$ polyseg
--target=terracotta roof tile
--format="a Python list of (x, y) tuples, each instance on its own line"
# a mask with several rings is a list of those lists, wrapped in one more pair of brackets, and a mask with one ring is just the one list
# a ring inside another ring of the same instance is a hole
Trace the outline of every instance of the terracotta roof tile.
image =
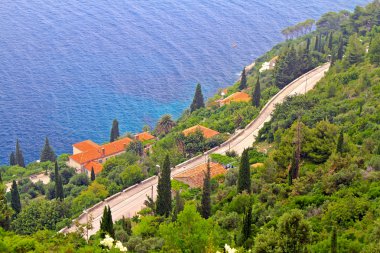
[(95, 161), (92, 161), (88, 163), (84, 166), (90, 173), (92, 168), (94, 169), (94, 171), (95, 175), (99, 174), (102, 170), (103, 168), (102, 164), (99, 163)]
[(251, 96), (249, 94), (242, 92), (238, 92), (234, 93), (229, 96), (221, 101), (222, 104), (230, 104), (232, 102), (249, 102), (251, 100)]
[[(174, 179), (185, 183), (191, 186), (192, 187), (202, 187), (203, 185), (203, 181), (207, 168), (207, 163), (204, 163), (194, 168), (174, 176)], [(216, 177), (216, 176), (225, 174), (228, 171), (221, 165), (222, 164), (210, 162), (210, 170), (211, 178)]]
[(73, 148), (74, 147), (78, 149), (83, 152), (91, 150), (100, 148), (100, 146), (92, 141), (90, 140), (86, 140), (78, 143), (73, 144)]
[(148, 140), (155, 139), (155, 136), (152, 135), (148, 132), (143, 132), (135, 135), (136, 140), (138, 140), (142, 142)]
[(182, 133), (186, 136), (187, 136), (192, 133), (194, 133), (198, 130), (200, 130), (203, 134), (205, 138), (210, 138), (214, 136), (219, 134), (220, 133), (216, 131), (209, 128), (205, 127), (201, 125), (198, 125), (191, 127), (182, 131)]
[(129, 143), (133, 140), (127, 137), (101, 146), (98, 146), (98, 148), (94, 148), (87, 151), (70, 156), (70, 158), (77, 162), (77, 163), (82, 164), (98, 159), (102, 157), (106, 157), (122, 152)]

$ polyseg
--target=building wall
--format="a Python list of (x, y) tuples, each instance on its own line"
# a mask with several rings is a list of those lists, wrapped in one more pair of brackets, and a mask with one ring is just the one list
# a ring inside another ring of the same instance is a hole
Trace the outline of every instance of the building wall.
[(83, 152), (77, 148), (73, 146), (73, 155), (77, 154)]

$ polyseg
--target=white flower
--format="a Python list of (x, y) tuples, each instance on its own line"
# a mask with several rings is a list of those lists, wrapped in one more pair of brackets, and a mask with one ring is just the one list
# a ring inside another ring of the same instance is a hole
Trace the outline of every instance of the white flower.
[(114, 239), (108, 235), (106, 235), (104, 239), (101, 242), (100, 240), (100, 244), (111, 249), (113, 246)]
[(123, 246), (123, 245), (120, 241), (116, 241), (115, 248), (119, 249), (121, 252), (127, 252), (127, 248)]
[(235, 253), (238, 251), (236, 249), (232, 248), (227, 244), (225, 244), (225, 249), (227, 253)]

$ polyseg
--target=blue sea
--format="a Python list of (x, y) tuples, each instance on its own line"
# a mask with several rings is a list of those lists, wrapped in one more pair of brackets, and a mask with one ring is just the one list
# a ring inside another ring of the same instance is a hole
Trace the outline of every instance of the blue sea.
[(316, 19), (326, 12), (346, 9), (353, 10), (357, 4), (367, 4), (370, 0), (271, 0), (261, 1), (225, 0), (159, 0), (155, 1), (133, 0), (63, 0), (2, 0), (0, 4), (0, 164), (7, 164), (9, 155), (14, 148), (16, 137), (20, 142), (27, 162), (38, 159), (46, 135), (57, 153), (71, 152), (71, 144), (86, 139), (91, 139), (99, 143), (107, 142), (113, 118), (119, 119), (121, 132), (139, 132), (145, 124), (153, 126), (162, 114), (169, 113), (175, 118), (190, 105), (197, 81), (201, 83), (206, 97), (210, 96), (220, 88), (233, 84), (242, 68), (283, 39), (280, 30), (308, 18)]

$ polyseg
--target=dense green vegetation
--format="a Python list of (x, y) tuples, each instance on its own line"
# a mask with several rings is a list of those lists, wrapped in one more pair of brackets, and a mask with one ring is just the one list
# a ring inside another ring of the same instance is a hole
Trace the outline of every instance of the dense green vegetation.
[[(18, 143), (12, 159), (13, 165), (1, 167), (3, 181), (15, 180), (33, 170), (46, 171), (52, 179), (49, 184), (33, 183), (27, 178), (14, 183), (11, 192), (5, 194), (5, 186), (0, 186), (0, 226), (0, 252), (103, 252), (105, 243), (103, 238), (108, 234), (125, 245), (130, 252), (212, 252), (231, 251), (231, 247), (243, 252), (380, 252), (380, 83), (380, 3), (376, 1), (364, 8), (357, 7), (354, 12), (326, 13), (316, 24), (316, 30), (299, 38), (307, 30), (312, 21), (301, 23), (289, 30), (289, 40), (279, 45), (256, 61), (256, 65), (249, 73), (243, 72), (241, 80), (228, 90), (229, 95), (239, 89), (253, 95), (253, 103), (233, 103), (219, 108), (214, 102), (222, 97), (218, 95), (204, 103), (200, 85), (197, 86), (192, 106), (176, 122), (166, 115), (161, 118), (154, 131), (160, 138), (149, 152), (142, 152), (143, 143), (132, 144), (125, 154), (107, 160), (101, 173), (90, 180), (85, 174), (78, 174), (66, 165), (67, 156), (59, 156), (55, 164), (49, 159), (45, 162), (28, 164), (25, 169), (19, 162), (22, 152)], [(232, 151), (225, 155), (212, 155), (210, 159), (230, 167), (226, 175), (211, 179), (209, 170), (204, 180), (203, 189), (195, 189), (177, 181), (170, 181), (170, 164), (175, 164), (222, 143), (235, 129), (242, 128), (258, 114), (259, 110), (276, 92), (290, 81), (328, 59), (332, 60), (332, 67), (316, 88), (306, 95), (291, 97), (277, 107), (270, 122), (264, 125), (253, 148), (245, 150), (240, 158)], [(127, 187), (157, 173), (160, 168), (159, 196), (156, 202), (149, 198), (139, 216), (123, 219), (114, 223), (108, 207), (103, 211), (102, 230), (86, 242), (83, 238), (85, 226), (90, 227), (92, 221), (79, 227), (76, 233), (64, 235), (53, 232), (70, 223), (82, 210)], [(224, 133), (216, 138), (206, 139), (198, 132), (185, 137), (181, 131), (196, 124), (200, 124)], [(275, 54), (279, 56), (275, 69), (259, 73), (260, 63), (271, 60)], [(110, 252), (119, 252), (116, 243)], [(261, 167), (255, 163), (265, 163)]]

